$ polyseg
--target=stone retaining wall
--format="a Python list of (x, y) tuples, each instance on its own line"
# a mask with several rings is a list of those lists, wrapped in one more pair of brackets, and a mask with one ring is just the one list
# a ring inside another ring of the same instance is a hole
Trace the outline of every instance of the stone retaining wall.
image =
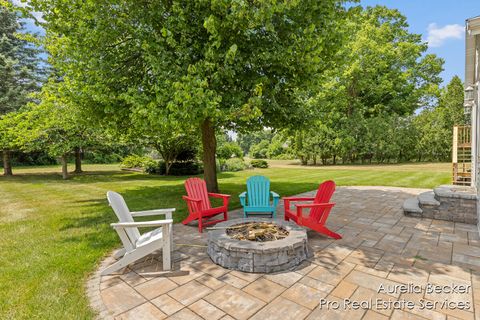
[(473, 224), (477, 224), (478, 221), (477, 216), (477, 197), (474, 189), (464, 187), (452, 186), (444, 185), (446, 186), (441, 186), (434, 189), (435, 197), (441, 204), (434, 209), (425, 206), (424, 217), (428, 217), (425, 214), (432, 215), (432, 218), (436, 219)]

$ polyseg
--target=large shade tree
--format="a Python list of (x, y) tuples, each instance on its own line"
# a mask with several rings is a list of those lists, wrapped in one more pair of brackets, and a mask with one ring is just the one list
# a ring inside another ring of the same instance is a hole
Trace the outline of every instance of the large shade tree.
[[(24, 27), (24, 23), (10, 1), (0, 1), (0, 116), (15, 112), (19, 110), (32, 100), (31, 94), (38, 91), (45, 77), (46, 68), (40, 55), (41, 51), (37, 45), (25, 39), (35, 40), (31, 35), (26, 34)], [(7, 128), (17, 116), (11, 115), (2, 118), (4, 122), (1, 126), (6, 127), (0, 140), (0, 150), (2, 154), (4, 173), (6, 175), (12, 175), (11, 155), (12, 151), (18, 150), (18, 145), (15, 141), (14, 134), (14, 128)], [(7, 130), (13, 134), (6, 134)]]
[(340, 0), (275, 1), (267, 0), (247, 1), (201, 0), (179, 1), (175, 0), (151, 1), (79, 0), (31, 0), (30, 4), (43, 13), (47, 31), (46, 44), (56, 68), (63, 73), (64, 83), (82, 106), (92, 106), (96, 114), (120, 127), (143, 118), (162, 122), (172, 118), (195, 125), (200, 134), (203, 147), (205, 177), (209, 191), (218, 190), (215, 167), (216, 130), (220, 128), (241, 130), (253, 127), (276, 127), (298, 123), (305, 115), (303, 103), (310, 85), (329, 65), (341, 41), (338, 25), (345, 13)]
[(403, 115), (411, 114), (417, 108), (431, 104), (438, 93), (438, 86), (442, 80), (439, 73), (443, 70), (443, 60), (432, 54), (426, 54), (427, 43), (423, 42), (420, 34), (409, 33), (407, 19), (397, 10), (375, 5), (351, 15), (346, 24), (349, 37), (345, 44), (339, 52), (342, 61), (325, 73), (325, 79), (319, 86), (319, 104), (329, 112), (341, 113), (345, 118), (352, 117), (356, 113), (365, 118), (372, 117), (384, 113)]
[[(387, 146), (380, 143), (387, 136), (379, 127), (390, 122), (392, 127), (398, 117), (412, 115), (417, 108), (434, 105), (439, 93), (443, 60), (432, 54), (426, 54), (427, 44), (422, 42), (421, 35), (409, 33), (407, 19), (397, 10), (379, 6), (363, 9), (355, 8), (345, 24), (348, 39), (338, 52), (339, 62), (332, 68), (326, 71), (318, 85), (318, 95), (309, 101), (319, 112), (311, 118), (315, 120), (309, 132), (296, 135), (297, 154), (304, 159), (313, 151), (321, 152), (325, 147), (332, 152), (332, 158), (339, 154), (344, 160), (355, 161), (359, 156), (362, 161), (369, 160), (375, 153), (372, 148), (383, 151), (376, 152), (378, 157), (388, 159), (387, 154), (399, 154), (398, 150), (386, 150)], [(336, 142), (332, 145), (323, 145), (324, 136), (328, 131), (331, 140)]]
[(450, 160), (452, 148), (453, 130), (453, 125), (465, 125), (466, 121), (463, 111), (464, 93), (464, 87), (462, 81), (458, 76), (454, 76), (448, 84), (442, 90), (437, 106), (423, 109), (414, 121), (415, 127), (419, 133), (419, 140), (417, 146), (418, 159), (441, 161)]

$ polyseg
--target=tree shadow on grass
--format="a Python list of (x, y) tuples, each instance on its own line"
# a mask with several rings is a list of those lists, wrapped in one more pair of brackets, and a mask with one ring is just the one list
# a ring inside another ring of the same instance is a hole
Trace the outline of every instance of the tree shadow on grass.
[[(70, 174), (68, 179), (64, 180), (61, 174), (55, 172), (33, 173), (26, 173), (16, 174), (8, 177), (0, 176), (0, 182), (5, 181), (13, 181), (17, 183), (37, 183), (48, 184), (53, 183), (76, 184), (113, 182), (144, 181), (156, 181), (154, 180), (182, 182), (190, 177), (203, 177), (203, 175), (181, 176), (174, 176), (152, 175), (137, 172), (114, 170), (110, 171), (86, 171), (80, 174)], [(223, 173), (220, 175), (224, 178), (233, 177), (234, 175), (230, 173)]]

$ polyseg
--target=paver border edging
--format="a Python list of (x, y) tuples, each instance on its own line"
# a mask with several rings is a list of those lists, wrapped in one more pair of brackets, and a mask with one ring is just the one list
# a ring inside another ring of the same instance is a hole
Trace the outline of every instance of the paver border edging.
[(117, 249), (111, 251), (100, 263), (97, 267), (95, 271), (89, 276), (85, 286), (86, 290), (87, 297), (89, 301), (89, 306), (93, 309), (96, 314), (96, 319), (101, 319), (114, 320), (113, 316), (107, 309), (101, 297), (101, 291), (100, 287), (101, 283), (101, 271), (109, 265), (114, 262), (113, 254)]

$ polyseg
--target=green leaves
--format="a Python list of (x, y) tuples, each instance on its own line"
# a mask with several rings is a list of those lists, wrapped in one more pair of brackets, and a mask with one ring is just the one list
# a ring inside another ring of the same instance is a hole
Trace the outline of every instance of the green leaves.
[(33, 100), (32, 94), (38, 91), (41, 84), (44, 80), (44, 76), (45, 69), (44, 62), (39, 55), (41, 52), (38, 47), (38, 40), (34, 35), (26, 33), (23, 29), (23, 24), (11, 5), (0, 3), (0, 106), (0, 115), (19, 110), (29, 102)]
[[(180, 118), (197, 123), (208, 117), (219, 125), (251, 128), (266, 125), (278, 127), (293, 123), (301, 116), (303, 106), (297, 102), (297, 90), (304, 91), (329, 63), (338, 46), (335, 20), (343, 14), (337, 0), (280, 2), (263, 0), (250, 3), (243, 1), (161, 1), (140, 5), (125, 3), (120, 4), (105, 0), (92, 2), (49, 0), (36, 5), (44, 11), (48, 31), (46, 45), (52, 53), (52, 62), (70, 79), (74, 98), (92, 100), (87, 104), (96, 106), (91, 110), (100, 116), (117, 111), (128, 119), (128, 113), (122, 112), (123, 108), (132, 109), (134, 100), (147, 104), (154, 101), (156, 108), (148, 108), (149, 112), (156, 113), (161, 110), (166, 110)], [(252, 118), (238, 114), (254, 110)], [(289, 108), (289, 113), (277, 111)]]

